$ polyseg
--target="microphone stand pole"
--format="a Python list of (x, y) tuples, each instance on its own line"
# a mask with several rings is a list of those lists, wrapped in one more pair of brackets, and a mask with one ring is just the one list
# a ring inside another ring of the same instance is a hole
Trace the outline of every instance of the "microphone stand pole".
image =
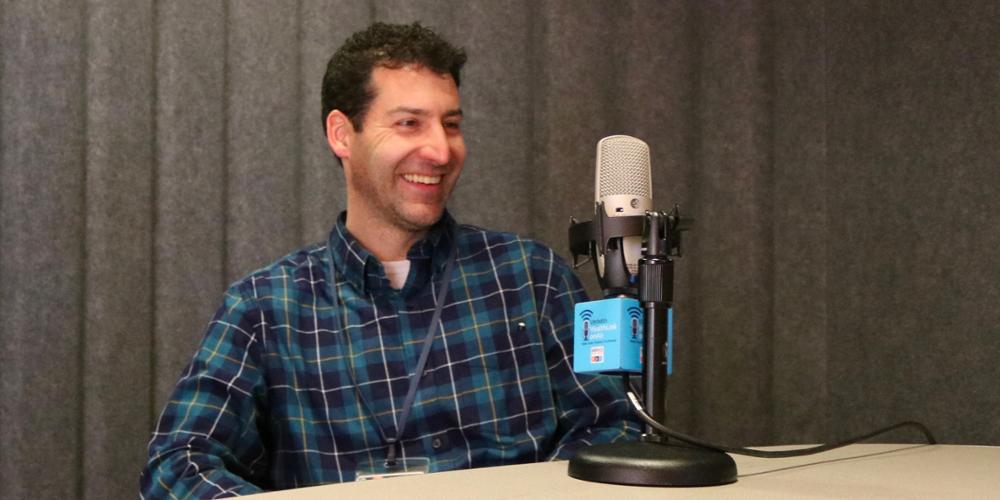
[[(661, 238), (662, 214), (658, 212), (649, 212), (647, 216), (649, 230), (647, 247), (643, 256), (639, 261), (639, 300), (644, 310), (644, 346), (643, 382), (644, 394), (643, 403), (651, 417), (658, 422), (665, 423), (665, 399), (667, 379), (667, 371), (666, 360), (668, 336), (668, 311), (672, 304), (673, 286), (673, 260), (668, 256), (670, 243)], [(659, 432), (647, 424), (645, 436), (659, 436)]]
[[(666, 443), (668, 438), (648, 424), (639, 441), (598, 445), (580, 449), (570, 461), (568, 472), (571, 477), (589, 481), (628, 485), (655, 486), (709, 486), (727, 484), (737, 481), (736, 463), (726, 454), (720, 451)], [(663, 425), (665, 421), (666, 363), (668, 312), (672, 302), (673, 274), (673, 261), (669, 255), (674, 246), (679, 244), (680, 219), (676, 212), (666, 215), (660, 212), (647, 212), (647, 246), (639, 263), (639, 299), (644, 309), (644, 362), (643, 367), (644, 405), (652, 418)]]

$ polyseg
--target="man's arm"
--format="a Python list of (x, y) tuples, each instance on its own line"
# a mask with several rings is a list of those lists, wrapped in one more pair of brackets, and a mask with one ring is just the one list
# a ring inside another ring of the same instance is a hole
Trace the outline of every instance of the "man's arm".
[(558, 421), (558, 438), (548, 459), (571, 457), (579, 446), (613, 442), (637, 436), (641, 428), (637, 419), (631, 412), (619, 379), (607, 376), (578, 374), (573, 371), (573, 313), (576, 302), (588, 300), (584, 289), (568, 265), (550, 249), (542, 247), (546, 254), (536, 256), (534, 266), (536, 299), (540, 309), (539, 317), (546, 349), (546, 359), (552, 383)]
[(259, 433), (260, 409), (264, 395), (263, 377), (259, 369), (261, 358), (260, 315), (234, 287), (227, 292), (225, 302), (209, 325), (201, 345), (174, 390), (160, 418), (149, 445), (149, 457), (140, 480), (141, 498), (218, 498), (259, 492), (260, 488), (249, 482), (249, 477), (266, 470), (266, 452)]

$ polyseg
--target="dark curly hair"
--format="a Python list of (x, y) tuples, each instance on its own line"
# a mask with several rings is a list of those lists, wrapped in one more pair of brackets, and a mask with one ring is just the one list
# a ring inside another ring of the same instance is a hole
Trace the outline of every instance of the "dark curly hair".
[(450, 44), (433, 31), (422, 26), (418, 22), (408, 25), (389, 24), (378, 22), (348, 38), (329, 60), (322, 84), (322, 118), (325, 130), (327, 117), (332, 110), (339, 110), (347, 116), (356, 130), (361, 131), (365, 115), (375, 95), (371, 85), (371, 72), (377, 66), (396, 68), (409, 64), (418, 64), (440, 74), (450, 73), (457, 86), (460, 82), (460, 71), (467, 58), (465, 51)]

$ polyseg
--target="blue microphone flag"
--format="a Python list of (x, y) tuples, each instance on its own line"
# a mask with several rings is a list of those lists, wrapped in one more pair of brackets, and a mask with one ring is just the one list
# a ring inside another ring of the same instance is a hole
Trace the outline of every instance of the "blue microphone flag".
[(578, 373), (614, 373), (631, 372), (638, 373), (642, 371), (643, 329), (644, 325), (643, 314), (639, 301), (633, 298), (621, 297), (579, 303), (575, 304), (574, 323), (574, 371)]
[[(574, 315), (574, 373), (641, 373), (643, 364), (644, 313), (637, 299), (623, 297), (576, 303)], [(667, 375), (673, 375), (673, 308), (668, 308), (667, 313), (667, 342), (666, 363)]]

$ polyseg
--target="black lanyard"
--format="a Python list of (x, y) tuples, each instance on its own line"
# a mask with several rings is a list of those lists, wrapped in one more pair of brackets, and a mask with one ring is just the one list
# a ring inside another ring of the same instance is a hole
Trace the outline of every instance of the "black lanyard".
[[(456, 258), (457, 247), (452, 234), (452, 239), (450, 253), (444, 270), (439, 283), (434, 312), (425, 337), (418, 362), (414, 372), (409, 378), (409, 387), (404, 401), (394, 437), (388, 437), (371, 406), (362, 392), (358, 383), (352, 361), (352, 354), (348, 353), (347, 361), (348, 371), (357, 396), (366, 411), (371, 417), (382, 440), (387, 446), (386, 466), (395, 465), (396, 461), (397, 448), (402, 446), (398, 443), (405, 429), (420, 381), (435, 337), (435, 333), (443, 308), (448, 289), (451, 276)], [(342, 309), (341, 315), (342, 319), (341, 323), (344, 336), (350, 349), (349, 337), (347, 333), (346, 314)], [(334, 289), (334, 300), (340, 299)]]

